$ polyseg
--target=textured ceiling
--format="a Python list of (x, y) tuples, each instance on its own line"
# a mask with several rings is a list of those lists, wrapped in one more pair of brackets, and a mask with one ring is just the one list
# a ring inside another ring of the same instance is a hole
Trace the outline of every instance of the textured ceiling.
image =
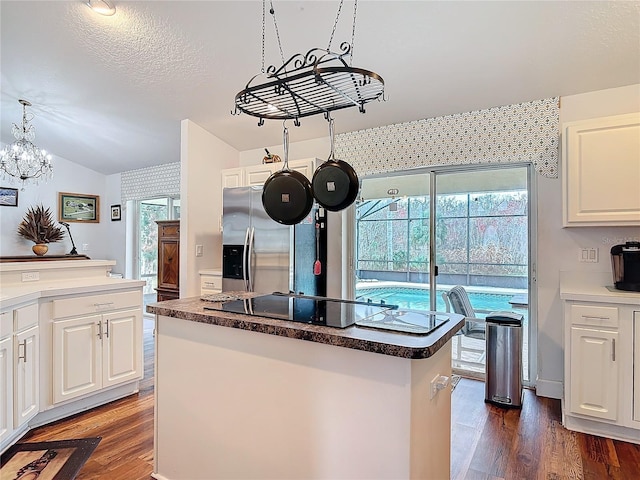
[[(117, 13), (111, 17), (98, 16), (80, 1), (4, 1), (0, 2), (1, 31), (1, 140), (11, 142), (10, 125), (20, 119), (19, 97), (32, 101), (37, 144), (58, 156), (107, 174), (180, 160), (180, 120), (189, 118), (237, 149), (242, 151), (281, 143), (282, 122), (267, 120), (261, 128), (250, 115), (231, 116), (235, 95), (261, 68), (262, 1), (116, 1)], [(377, 1), (359, 0), (353, 65), (372, 70), (384, 77), (387, 101), (368, 104), (364, 115), (351, 108), (333, 113), (337, 133), (527, 101), (640, 83), (640, 2), (593, 2)], [(339, 1), (273, 1), (285, 57), (317, 47), (326, 48)], [(303, 118), (301, 127), (290, 129), (291, 142), (327, 136), (327, 124), (321, 117)], [(345, 1), (332, 48), (351, 39), (353, 2)], [(266, 64), (281, 65), (272, 20), (267, 12)]]

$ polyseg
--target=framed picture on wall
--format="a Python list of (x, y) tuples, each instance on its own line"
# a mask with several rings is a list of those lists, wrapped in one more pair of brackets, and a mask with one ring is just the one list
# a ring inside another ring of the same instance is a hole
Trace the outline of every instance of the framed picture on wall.
[(58, 204), (58, 221), (74, 222), (99, 223), (99, 196), (96, 195), (60, 192)]
[(18, 189), (5, 187), (0, 187), (0, 206), (9, 206), (18, 207)]
[(111, 220), (114, 221), (120, 221), (121, 219), (121, 205), (111, 205)]

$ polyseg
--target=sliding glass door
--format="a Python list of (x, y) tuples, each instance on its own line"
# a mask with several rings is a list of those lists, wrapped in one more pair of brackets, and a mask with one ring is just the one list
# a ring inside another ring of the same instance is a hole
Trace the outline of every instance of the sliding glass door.
[[(406, 308), (445, 311), (451, 307), (447, 300), (447, 292), (457, 284), (463, 288), (478, 316), (497, 310), (517, 311), (525, 316), (525, 382), (529, 379), (529, 360), (530, 316), (527, 308), (529, 295), (530, 247), (529, 166), (511, 166), (485, 169), (477, 167), (472, 169), (445, 168), (396, 173), (392, 175), (364, 178), (355, 211), (355, 297), (396, 304)], [(470, 375), (483, 376), (485, 362), (484, 335), (479, 335), (454, 338), (453, 367)]]
[[(435, 234), (431, 245), (434, 250), (436, 267), (435, 288), (445, 300), (445, 309), (452, 309), (446, 294), (455, 286), (461, 286), (473, 309), (471, 315), (482, 320), (488, 313), (498, 311), (512, 311), (523, 315), (525, 320), (523, 364), (525, 381), (529, 380), (528, 343), (529, 235), (529, 206), (528, 167), (522, 166), (469, 171), (435, 172)], [(477, 322), (454, 339), (452, 365), (455, 370), (462, 370), (468, 375), (483, 376), (486, 361), (484, 324)]]

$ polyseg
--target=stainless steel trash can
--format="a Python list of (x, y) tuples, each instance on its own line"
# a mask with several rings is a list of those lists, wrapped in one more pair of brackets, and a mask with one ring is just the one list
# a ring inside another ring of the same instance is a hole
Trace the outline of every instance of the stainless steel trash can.
[(512, 312), (493, 312), (486, 317), (486, 365), (485, 402), (493, 403), (500, 406), (521, 408), (523, 392), (522, 387), (522, 341), (523, 315)]

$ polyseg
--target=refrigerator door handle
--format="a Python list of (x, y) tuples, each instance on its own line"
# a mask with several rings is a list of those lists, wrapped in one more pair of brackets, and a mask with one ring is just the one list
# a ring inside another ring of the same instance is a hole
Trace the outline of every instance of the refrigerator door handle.
[(253, 255), (252, 256), (254, 246), (253, 246), (255, 234), (255, 227), (251, 227), (251, 232), (249, 236), (248, 261), (247, 260), (248, 268), (248, 272), (247, 276), (248, 280), (248, 291), (253, 292), (254, 290), (252, 259)]
[(249, 291), (249, 279), (248, 273), (247, 260), (249, 256), (249, 235), (250, 229), (248, 226), (245, 233), (245, 238), (243, 247), (242, 270), (242, 274), (244, 283), (244, 287), (245, 291)]

